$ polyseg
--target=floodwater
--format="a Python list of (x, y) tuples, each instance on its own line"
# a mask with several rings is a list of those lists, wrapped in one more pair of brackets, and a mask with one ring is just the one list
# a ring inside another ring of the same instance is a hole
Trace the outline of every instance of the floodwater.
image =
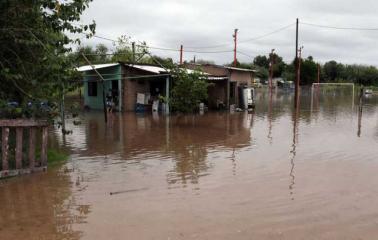
[(360, 109), (358, 98), (352, 102), (351, 92), (334, 90), (314, 96), (312, 101), (308, 91), (303, 91), (298, 111), (293, 110), (293, 93), (275, 92), (271, 95), (266, 92), (258, 93), (255, 112), (251, 114), (219, 112), (193, 116), (136, 115), (131, 113), (114, 116), (108, 125), (104, 124), (101, 112), (86, 113), (81, 116), (82, 124), (75, 127), (69, 119), (68, 126), (74, 133), (63, 138), (56, 129), (51, 132), (51, 145), (68, 149), (71, 153), (70, 160), (62, 166), (50, 167), (48, 172), (0, 181), (0, 239), (47, 239), (83, 239), (87, 240), (108, 239), (165, 240), (172, 239), (282, 239), (286, 240), (319, 239), (378, 239), (378, 96), (365, 97)]

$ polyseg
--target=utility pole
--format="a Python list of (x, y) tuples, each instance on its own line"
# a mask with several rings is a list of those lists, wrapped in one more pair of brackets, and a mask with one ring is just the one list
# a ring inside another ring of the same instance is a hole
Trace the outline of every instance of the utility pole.
[(132, 64), (135, 64), (136, 54), (135, 46), (135, 42), (132, 42)]
[(273, 87), (272, 83), (273, 77), (273, 71), (274, 57), (274, 53), (275, 49), (272, 49), (270, 55), (269, 73), (269, 87), (271, 91)]
[(180, 48), (180, 65), (184, 64), (183, 63), (183, 45), (181, 45)]
[(298, 65), (297, 72), (298, 70), (297, 75), (297, 80), (298, 86), (299, 86), (301, 75), (301, 58), (303, 47), (304, 46), (301, 46), (298, 51)]
[(295, 60), (294, 62), (296, 70), (295, 72), (296, 74), (295, 91), (295, 98), (294, 105), (296, 109), (298, 106), (299, 92), (298, 69), (298, 34), (299, 20), (297, 17), (296, 22), (296, 37), (295, 54)]
[(320, 64), (317, 64), (317, 81), (319, 87), (320, 79)]
[(234, 40), (234, 57), (233, 66), (236, 67), (237, 65), (237, 37), (238, 29), (235, 29), (234, 32), (233, 36)]

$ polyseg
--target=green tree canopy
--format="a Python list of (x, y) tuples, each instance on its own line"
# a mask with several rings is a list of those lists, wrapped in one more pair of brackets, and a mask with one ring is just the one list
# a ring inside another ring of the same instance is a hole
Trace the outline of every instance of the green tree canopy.
[(66, 34), (86, 34), (89, 38), (94, 32), (95, 28), (95, 24), (85, 25), (78, 25), (74, 23), (79, 21), (82, 13), (88, 6), (92, 0), (58, 1), (54, 0), (2, 0), (0, 3), (0, 78), (0, 99), (7, 100), (13, 100), (21, 102), (34, 99), (48, 99), (53, 97), (63, 89), (69, 89), (72, 85), (70, 81), (78, 77), (73, 67), (73, 60), (67, 55), (71, 51), (70, 44), (79, 43), (79, 38), (71, 38)]
[(255, 57), (253, 61), (253, 64), (257, 66), (266, 68), (267, 70), (269, 67), (269, 60), (267, 56), (263, 55), (259, 55)]
[(172, 89), (171, 104), (173, 110), (178, 112), (187, 113), (191, 113), (195, 111), (198, 107), (199, 103), (207, 100), (208, 96), (207, 90), (209, 85), (205, 76), (200, 71), (196, 71), (189, 73), (184, 69), (178, 67), (174, 67), (171, 71), (172, 72), (173, 80), (174, 84)]

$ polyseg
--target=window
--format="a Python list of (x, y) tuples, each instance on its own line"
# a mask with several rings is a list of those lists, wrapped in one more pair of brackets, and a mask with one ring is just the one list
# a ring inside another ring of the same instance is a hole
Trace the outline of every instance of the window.
[(88, 82), (88, 96), (95, 96), (93, 97), (97, 96), (97, 82)]

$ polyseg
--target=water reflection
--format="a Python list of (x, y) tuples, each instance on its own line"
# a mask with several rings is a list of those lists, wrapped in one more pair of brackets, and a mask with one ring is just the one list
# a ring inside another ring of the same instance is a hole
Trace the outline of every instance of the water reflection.
[(50, 169), (47, 174), (37, 174), (33, 176), (26, 176), (21, 178), (4, 180), (0, 181), (0, 193), (1, 191), (0, 204), (1, 208), (0, 215), (0, 233), (1, 239), (29, 239), (33, 240), (48, 239), (64, 239), (75, 240), (81, 238), (82, 233), (74, 228), (75, 224), (85, 223), (86, 216), (90, 213), (90, 205), (79, 205), (72, 195), (70, 175)]
[(290, 181), (289, 187), (291, 198), (291, 200), (294, 200), (294, 195), (295, 175), (295, 159), (297, 154), (298, 134), (299, 125), (300, 105), (300, 99), (297, 99), (297, 102), (296, 107), (294, 111), (292, 121), (293, 125), (292, 138), (292, 148), (290, 152), (291, 156), (290, 161), (291, 169), (290, 167), (290, 172), (289, 174), (291, 178), (291, 183)]
[(358, 127), (357, 136), (360, 137), (361, 137), (361, 129), (362, 121), (363, 105), (363, 97), (362, 92), (359, 99), (358, 117)]
[[(66, 126), (74, 132), (63, 141), (59, 130), (51, 134), (51, 146), (65, 145), (72, 153), (70, 162), (55, 170), (50, 168), (47, 174), (34, 175), (0, 182), (0, 229), (1, 239), (78, 239), (82, 240), (105, 239), (155, 239), (304, 239), (310, 234), (317, 239), (327, 239), (331, 236), (337, 239), (368, 239), (378, 234), (375, 222), (378, 210), (371, 202), (378, 202), (377, 149), (371, 146), (378, 142), (377, 134), (378, 96), (364, 99), (363, 111), (364, 137), (358, 138), (356, 134), (357, 115), (350, 107), (350, 91), (320, 92), (311, 112), (310, 93), (304, 89), (301, 94), (299, 108), (293, 108), (293, 93), (276, 91), (270, 96), (268, 91), (261, 90), (256, 93), (257, 103), (254, 113), (207, 113), (203, 115), (167, 116), (156, 114), (114, 114), (114, 119), (108, 125), (104, 124), (102, 112), (90, 112), (81, 116), (82, 125), (74, 126), (68, 121)], [(273, 139), (267, 142), (267, 133)]]
[(273, 142), (272, 131), (272, 119), (273, 97), (273, 91), (271, 88), (269, 91), (269, 96), (268, 113), (268, 137), (267, 135), (270, 144), (274, 143)]
[(238, 149), (249, 146), (251, 139), (250, 130), (253, 123), (253, 115), (246, 112), (230, 114), (226, 113), (209, 113), (205, 115), (179, 116), (145, 115), (125, 114), (113, 115), (115, 116), (111, 127), (104, 127), (103, 120), (99, 114), (87, 114), (85, 121), (88, 123), (76, 127), (81, 128), (88, 128), (77, 132), (80, 134), (84, 132), (85, 136), (86, 146), (77, 150), (80, 156), (92, 156), (113, 154), (119, 154), (119, 159), (123, 161), (127, 164), (131, 161), (134, 163), (147, 159), (152, 159), (156, 158), (169, 160), (173, 160), (174, 166), (167, 176), (167, 180), (169, 184), (179, 183), (185, 185), (188, 183), (197, 184), (200, 177), (206, 176), (211, 166), (208, 162), (208, 152), (231, 151), (235, 153)]

